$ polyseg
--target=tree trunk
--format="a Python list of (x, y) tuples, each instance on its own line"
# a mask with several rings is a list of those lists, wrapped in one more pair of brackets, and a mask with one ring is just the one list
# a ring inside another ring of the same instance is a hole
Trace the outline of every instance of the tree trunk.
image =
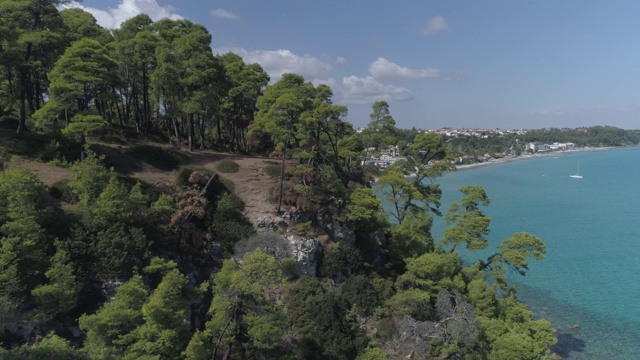
[(85, 157), (85, 152), (86, 138), (84, 132), (82, 132), (81, 135), (81, 144), (80, 157), (81, 161), (84, 161)]
[[(125, 97), (125, 102), (123, 108), (124, 129), (125, 133), (125, 138), (128, 139), (129, 133), (128, 134), (130, 122), (130, 112), (131, 96), (129, 95)], [(121, 124), (122, 126), (122, 122), (121, 120)]]
[(180, 149), (182, 148), (182, 142), (180, 129), (180, 125), (178, 119), (173, 119), (174, 131), (175, 132), (177, 148)]
[(204, 116), (200, 118), (199, 123), (200, 146), (200, 150), (204, 150), (205, 148), (205, 129), (206, 117)]
[(35, 94), (34, 92), (35, 100), (35, 109), (38, 110), (41, 108), (41, 99), (42, 93), (39, 79), (36, 79), (35, 88)]
[(189, 147), (189, 151), (194, 151), (195, 128), (194, 119), (194, 114), (189, 114), (188, 119), (189, 132), (188, 137)]
[(134, 84), (133, 91), (133, 99), (135, 110), (135, 115), (134, 119), (136, 126), (136, 130), (139, 134), (140, 130), (140, 127), (142, 123), (142, 120), (143, 116), (142, 111), (140, 108), (139, 92), (137, 88)]
[(27, 88), (26, 94), (27, 104), (28, 104), (30, 113), (32, 114), (35, 112), (34, 97), (34, 89), (33, 84), (31, 80), (31, 77), (27, 77), (27, 82), (26, 80)]
[(115, 106), (118, 119), (118, 124), (119, 122), (120, 126), (124, 126), (123, 119), (123, 112), (127, 110), (124, 110), (124, 103), (122, 107), (117, 103), (116, 102)]
[(26, 75), (22, 70), (20, 73), (20, 81), (19, 90), (20, 94), (19, 105), (19, 109), (20, 117), (17, 130), (17, 134), (22, 134), (26, 129)]
[(144, 127), (143, 129), (145, 137), (149, 135), (150, 125), (150, 120), (151, 116), (150, 113), (150, 109), (148, 97), (148, 92), (147, 75), (146, 62), (143, 66), (143, 79), (142, 77), (143, 85), (143, 105), (144, 117), (143, 115), (144, 123)]
[(235, 122), (230, 124), (231, 129), (228, 132), (228, 140), (230, 144), (229, 147), (230, 151), (234, 152), (237, 150), (236, 145), (236, 126)]
[(216, 121), (217, 139), (217, 143), (218, 147), (222, 142), (221, 137), (221, 122), (219, 114), (217, 117), (216, 115)]
[(286, 145), (283, 149), (282, 154), (282, 161), (281, 168), (280, 183), (279, 196), (278, 203), (277, 214), (280, 214), (281, 210), (282, 201), (283, 195), (283, 188), (285, 169), (285, 165)]
[(246, 137), (246, 132), (244, 128), (241, 128), (240, 130), (239, 137), (239, 141), (241, 145), (242, 143), (242, 148), (244, 152), (248, 152), (248, 145)]

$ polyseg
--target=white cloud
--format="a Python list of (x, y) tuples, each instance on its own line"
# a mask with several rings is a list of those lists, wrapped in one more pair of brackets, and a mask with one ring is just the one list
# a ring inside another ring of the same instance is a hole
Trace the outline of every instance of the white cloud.
[(440, 76), (440, 70), (431, 68), (419, 69), (410, 69), (406, 67), (402, 67), (396, 64), (391, 62), (384, 58), (380, 57), (369, 65), (369, 71), (373, 77), (377, 79), (394, 80), (410, 80), (430, 78), (435, 78)]
[(211, 11), (211, 15), (212, 15), (217, 18), (220, 18), (232, 20), (240, 20), (240, 17), (236, 14), (232, 12), (222, 9), (218, 8)]
[[(214, 53), (222, 54), (232, 52), (242, 57), (245, 63), (259, 63), (271, 78), (271, 83), (277, 82), (284, 73), (295, 73), (303, 76), (307, 81), (311, 81), (314, 85), (323, 84), (329, 85), (334, 93), (334, 102), (339, 104), (350, 105), (371, 104), (377, 100), (398, 101), (405, 101), (413, 98), (411, 91), (405, 88), (381, 83), (372, 76), (362, 77), (352, 76), (344, 77), (341, 82), (328, 76), (335, 70), (333, 64), (307, 54), (300, 56), (286, 49), (274, 50), (268, 50), (248, 51), (242, 48), (213, 48)], [(337, 64), (345, 62), (344, 58), (339, 57), (333, 60)]]
[(405, 101), (413, 99), (413, 95), (409, 89), (395, 86), (382, 84), (375, 79), (369, 76), (364, 78), (353, 76), (344, 77), (340, 83), (335, 78), (319, 79), (314, 79), (310, 81), (316, 86), (323, 84), (329, 85), (334, 94), (334, 103), (342, 105), (364, 105), (371, 104), (378, 100), (395, 101)]
[(386, 85), (382, 84), (372, 77), (368, 76), (363, 78), (351, 75), (342, 79), (342, 83), (334, 90), (341, 103), (348, 104), (370, 104), (380, 100), (393, 101), (405, 101), (413, 98), (412, 92), (408, 89), (391, 85)]
[(80, 8), (92, 14), (96, 19), (100, 26), (110, 29), (118, 28), (122, 22), (143, 13), (148, 15), (154, 22), (164, 18), (168, 18), (173, 20), (177, 20), (185, 18), (174, 12), (174, 8), (170, 6), (161, 6), (154, 0), (121, 0), (117, 7), (106, 10), (102, 10), (83, 6), (76, 2), (59, 6), (63, 9), (66, 8)]
[(306, 80), (313, 79), (323, 78), (330, 74), (333, 70), (333, 65), (329, 63), (307, 54), (300, 56), (288, 50), (283, 49), (277, 50), (266, 50), (248, 51), (242, 48), (216, 48), (213, 53), (225, 54), (223, 53), (232, 52), (242, 57), (245, 63), (257, 63), (261, 65), (266, 72), (270, 75), (272, 83), (278, 81), (284, 73), (295, 73), (303, 76)]
[(343, 57), (337, 57), (336, 59), (336, 63), (339, 64), (343, 64), (347, 63), (347, 59)]
[(443, 31), (448, 30), (449, 28), (448, 24), (444, 18), (440, 16), (436, 16), (427, 21), (426, 27), (422, 29), (422, 33), (427, 36)]

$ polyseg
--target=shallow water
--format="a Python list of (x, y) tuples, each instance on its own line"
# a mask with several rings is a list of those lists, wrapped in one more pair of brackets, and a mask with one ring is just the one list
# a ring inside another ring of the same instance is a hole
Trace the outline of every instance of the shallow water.
[[(444, 213), (451, 202), (460, 200), (459, 188), (464, 185), (482, 185), (493, 202), (484, 211), (492, 218), (489, 249), (479, 253), (462, 253), (467, 259), (484, 258), (494, 252), (501, 241), (516, 232), (525, 231), (542, 238), (547, 247), (547, 257), (541, 262), (533, 261), (526, 276), (512, 275), (510, 282), (518, 286), (520, 299), (528, 304), (537, 316), (548, 319), (558, 331), (559, 344), (552, 350), (566, 359), (640, 359), (640, 147), (597, 151), (562, 152), (555, 156), (528, 159), (461, 170), (438, 179), (443, 191), (442, 208)], [(433, 232), (436, 240), (441, 239), (445, 225), (443, 219), (436, 219)], [(579, 162), (583, 179), (573, 179), (568, 176), (576, 171)], [(571, 324), (580, 324), (580, 329), (570, 329)]]

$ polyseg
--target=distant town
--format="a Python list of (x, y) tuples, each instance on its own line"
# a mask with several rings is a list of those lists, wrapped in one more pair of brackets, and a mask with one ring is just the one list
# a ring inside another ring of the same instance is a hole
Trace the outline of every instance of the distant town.
[[(456, 156), (454, 160), (455, 165), (465, 165), (482, 163), (530, 156), (548, 152), (575, 150), (576, 144), (569, 142), (555, 142), (551, 143), (537, 142), (529, 142), (524, 145), (524, 152), (518, 153), (513, 147), (508, 151), (499, 153), (479, 155), (468, 155)], [(441, 128), (439, 129), (417, 129), (417, 133), (436, 133), (448, 138), (471, 138), (473, 137), (485, 139), (510, 135), (524, 135), (532, 129), (522, 129), (506, 130), (497, 128), (495, 129), (471, 128)], [(375, 147), (370, 147), (366, 149), (366, 159), (362, 161), (363, 165), (375, 166), (379, 168), (387, 168), (397, 161), (405, 159), (397, 145), (391, 145), (385, 148), (379, 149)], [(559, 129), (557, 130), (588, 132), (588, 128), (579, 128), (577, 129)], [(367, 128), (357, 128), (356, 133), (361, 133)]]
[[(439, 129), (417, 129), (417, 133), (437, 133), (444, 136), (451, 137), (472, 137), (487, 138), (497, 136), (502, 136), (510, 134), (524, 135), (533, 129), (520, 129), (506, 130), (497, 128), (495, 129), (473, 128), (441, 128)], [(572, 131), (587, 132), (589, 128), (579, 128), (575, 129), (571, 128), (560, 128), (559, 131)], [(356, 132), (361, 133), (368, 128), (357, 127)], [(538, 129), (541, 130), (551, 130), (551, 128)]]

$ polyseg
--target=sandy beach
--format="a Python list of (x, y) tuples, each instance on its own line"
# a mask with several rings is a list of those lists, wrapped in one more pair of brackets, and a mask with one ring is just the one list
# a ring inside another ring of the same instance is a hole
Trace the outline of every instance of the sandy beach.
[[(539, 158), (546, 157), (560, 157), (564, 156), (569, 153), (579, 152), (584, 151), (599, 151), (613, 149), (616, 147), (585, 147), (583, 148), (576, 148), (571, 150), (557, 151), (542, 152), (540, 153), (523, 155), (516, 157), (511, 157), (495, 159), (492, 159), (488, 161), (476, 163), (460, 165), (456, 165), (456, 170), (461, 170), (474, 168), (494, 164), (503, 163), (522, 160)], [(377, 183), (380, 177), (374, 177), (372, 183)], [(415, 176), (415, 174), (405, 175), (405, 178), (411, 178)]]
[(614, 147), (585, 147), (583, 148), (576, 148), (571, 150), (557, 151), (539, 152), (541, 153), (523, 155), (516, 157), (511, 157), (495, 159), (492, 159), (488, 161), (476, 163), (460, 165), (456, 165), (456, 169), (459, 170), (466, 169), (494, 164), (521, 160), (528, 159), (533, 159), (543, 157), (547, 157), (554, 156), (556, 157), (565, 156), (565, 154), (570, 153), (584, 151), (598, 151), (611, 149)]

